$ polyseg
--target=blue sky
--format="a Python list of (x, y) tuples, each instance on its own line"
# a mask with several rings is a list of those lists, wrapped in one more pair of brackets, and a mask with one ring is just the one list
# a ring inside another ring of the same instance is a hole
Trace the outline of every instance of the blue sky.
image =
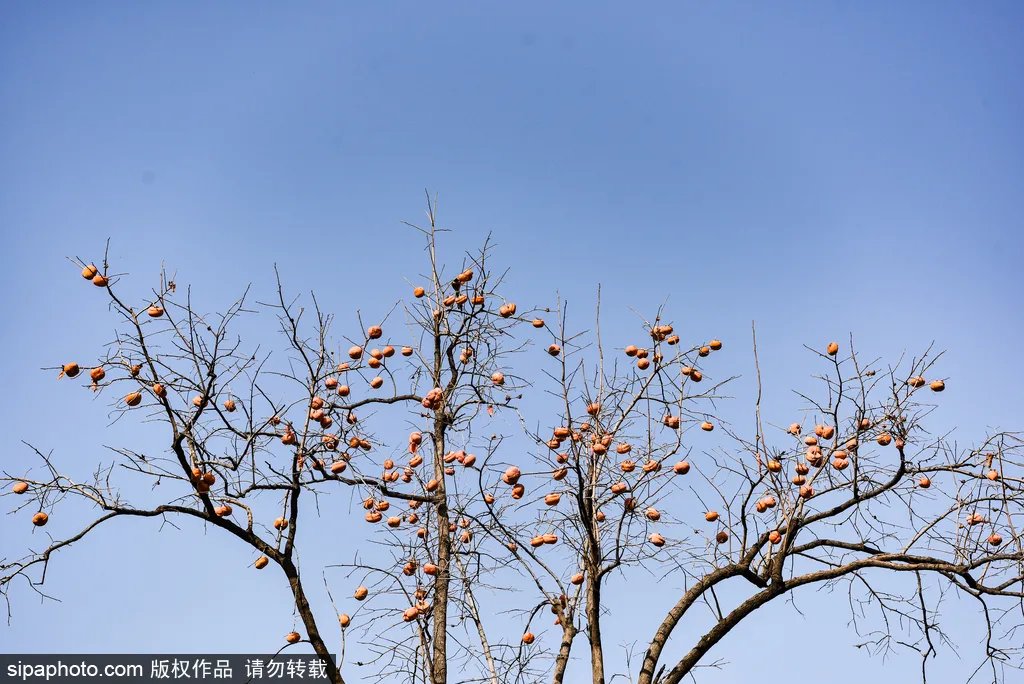
[[(723, 337), (736, 352), (733, 371), (750, 377), (749, 327), (756, 318), (766, 380), (785, 417), (797, 404), (788, 390), (815, 369), (801, 346), (854, 335), (866, 354), (893, 358), (937, 342), (950, 386), (932, 420), (968, 440), (991, 426), (1020, 428), (1024, 363), (1015, 346), (1022, 337), (1024, 137), (1024, 7), (1014, 2), (789, 3), (533, 3), (357, 4), (7, 3), (0, 11), (0, 221), (5, 247), (4, 327), (6, 468), (29, 458), (21, 439), (57, 453), (72, 468), (95, 462), (100, 444), (143, 437), (128, 425), (106, 431), (106, 404), (69, 394), (38, 368), (100, 352), (114, 321), (64, 257), (99, 258), (108, 237), (117, 269), (129, 272), (141, 297), (163, 261), (214, 310), (251, 282), (265, 294), (275, 262), (293, 291), (317, 289), (327, 307), (349, 321), (358, 307), (384, 311), (419, 270), (420, 248), (400, 221), (422, 219), (424, 187), (437, 194), (452, 256), (495, 234), (498, 261), (512, 269), (509, 285), (524, 301), (551, 302), (557, 290), (582, 315), (590, 310), (598, 283), (611, 325), (634, 325), (630, 307), (648, 313), (665, 300), (683, 334)], [(141, 521), (111, 529), (55, 560), (47, 586), (62, 602), (39, 605), (27, 591), (15, 595), (13, 625), (0, 628), (0, 640), (9, 651), (254, 651), (275, 649), (291, 618), (280, 581), (243, 570), (249, 556), (223, 539), (156, 530)], [(789, 678), (760, 669), (787, 630), (831, 634), (832, 650), (801, 654), (810, 672), (839, 664), (830, 682), (916, 673), (916, 660), (884, 663), (852, 647), (841, 595), (825, 605), (800, 604), (806, 618), (780, 605), (717, 650), (732, 666), (701, 681), (729, 682), (758, 671), (766, 684)], [(963, 660), (942, 654), (950, 673), (970, 669), (978, 652), (969, 609), (950, 607), (964, 626)], [(1, 556), (17, 555), (31, 541), (23, 517), (3, 519)], [(629, 600), (637, 628), (615, 631), (617, 643), (637, 639), (654, 616)], [(214, 612), (231, 611), (232, 620), (211, 620), (196, 610), (199, 593)], [(655, 595), (655, 583), (630, 590)]]

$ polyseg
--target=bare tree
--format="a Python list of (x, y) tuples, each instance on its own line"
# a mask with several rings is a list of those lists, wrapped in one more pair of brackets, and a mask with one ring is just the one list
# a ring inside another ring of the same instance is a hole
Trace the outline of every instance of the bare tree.
[[(537, 519), (537, 534), (556, 534), (567, 551), (545, 564), (563, 563), (559, 574), (578, 587), (568, 593), (560, 586), (546, 590), (575, 624), (564, 624), (560, 652), (567, 655), (576, 634), (588, 636), (593, 683), (608, 681), (601, 624), (605, 616), (603, 590), (618, 577), (631, 578), (630, 567), (656, 571), (661, 579), (680, 578), (688, 586), (650, 636), (637, 672), (621, 672), (642, 684), (675, 684), (704, 664), (710, 650), (741, 621), (770, 602), (807, 585), (847, 586), (856, 626), (875, 616), (883, 625), (868, 631), (867, 647), (882, 653), (906, 647), (922, 657), (922, 679), (927, 680), (927, 661), (945, 639), (936, 604), (949, 587), (978, 602), (989, 629), (984, 657), (994, 680), (1021, 664), (1019, 637), (1024, 599), (1024, 562), (1019, 522), (1024, 509), (1022, 442), (1019, 435), (999, 431), (974, 448), (959, 448), (947, 437), (930, 437), (924, 421), (931, 408), (922, 393), (937, 397), (946, 381), (932, 377), (937, 356), (930, 352), (903, 364), (861, 363), (850, 342), (846, 354), (835, 341), (821, 351), (810, 350), (824, 365), (818, 396), (802, 395), (804, 418), (764, 429), (756, 336), (751, 342), (758, 383), (751, 438), (715, 418), (723, 386), (734, 378), (715, 379), (711, 356), (724, 345), (717, 339), (685, 348), (661, 312), (643, 325), (645, 337), (621, 348), (626, 366), (603, 350), (599, 325), (593, 337), (555, 332), (554, 349), (562, 363), (549, 376), (562, 405), (558, 418), (528, 431), (536, 444), (537, 472), (550, 482), (538, 499), (550, 509)], [(672, 634), (684, 619), (703, 620), (691, 610), (706, 601), (716, 615), (700, 639), (680, 654), (669, 656)], [(722, 606), (715, 591), (727, 582), (749, 587), (748, 598), (731, 608)], [(707, 432), (724, 433), (725, 443), (712, 443)], [(704, 520), (696, 521), (692, 502), (699, 502)], [(555, 668), (555, 682), (564, 674), (564, 657)]]
[[(21, 581), (41, 594), (52, 555), (122, 516), (188, 521), (222, 530), (252, 549), (255, 569), (277, 568), (288, 583), (305, 634), (288, 633), (286, 642), (306, 641), (324, 658), (339, 645), (340, 661), (327, 663), (331, 682), (344, 682), (347, 635), (357, 634), (376, 681), (564, 682), (578, 637), (585, 639), (594, 684), (622, 675), (641, 684), (677, 683), (708, 663), (709, 652), (756, 610), (807, 585), (846, 586), (856, 625), (874, 651), (910, 648), (922, 657), (922, 676), (944, 637), (936, 602), (951, 589), (976, 603), (989, 628), (984, 661), (994, 681), (1021, 664), (1019, 637), (1024, 606), (1024, 552), (1019, 530), (1024, 498), (1021, 437), (999, 431), (973, 449), (927, 432), (928, 399), (944, 390), (931, 352), (901, 363), (862, 362), (850, 342), (810, 351), (821, 367), (818, 393), (804, 395), (801, 420), (762, 408), (756, 338), (751, 346), (758, 382), (750, 436), (723, 420), (720, 409), (730, 376), (717, 376), (718, 340), (684, 343), (663, 310), (639, 325), (637, 338), (606, 347), (600, 328), (570, 334), (564, 305), (531, 310), (501, 296), (503, 275), (491, 269), (491, 243), (448, 269), (438, 255), (439, 230), (431, 203), (422, 229), (427, 266), (409, 301), (356, 319), (357, 336), (335, 337), (335, 321), (316, 301), (289, 297), (279, 278), (272, 302), (251, 302), (248, 290), (221, 315), (204, 315), (165, 273), (148, 297), (132, 297), (127, 277), (114, 275), (106, 255), (100, 267), (81, 261), (82, 275), (103, 291), (118, 322), (115, 338), (96, 362), (47, 369), (111, 398), (115, 420), (145, 420), (166, 439), (161, 455), (120, 448), (84, 480), (63, 472), (60, 456), (30, 445), (39, 467), (3, 475), (17, 508), (42, 529), (64, 502), (85, 501), (99, 513), (38, 551), (0, 565), (0, 589), (10, 605), (10, 589)], [(621, 667), (608, 662), (601, 625), (609, 616), (606, 593), (641, 572), (686, 585), (639, 652)], [(360, 531), (348, 535), (337, 563), (313, 570), (302, 568), (298, 530), (319, 524), (318, 501), (344, 493), (362, 502)], [(276, 317), (284, 356), (245, 343), (236, 328), (262, 312)], [(683, 620), (705, 621), (703, 635), (695, 644), (676, 644), (672, 637)], [(530, 626), (551, 612), (561, 638), (540, 640)], [(309, 582), (324, 581), (333, 608), (310, 605)], [(745, 600), (725, 606), (716, 592), (727, 585), (746, 587)], [(352, 594), (353, 615), (339, 610), (335, 595)], [(501, 601), (515, 604), (512, 613), (495, 615)], [(692, 609), (712, 605), (711, 622)], [(509, 435), (494, 420), (517, 426)]]

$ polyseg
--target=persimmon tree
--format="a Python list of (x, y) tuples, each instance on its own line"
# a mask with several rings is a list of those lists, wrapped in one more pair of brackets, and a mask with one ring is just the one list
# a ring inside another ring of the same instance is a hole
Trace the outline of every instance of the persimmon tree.
[[(363, 562), (361, 545), (353, 543), (323, 575), (329, 590), (342, 582), (358, 609), (354, 616), (337, 609), (332, 619), (343, 639), (351, 626), (364, 635), (379, 677), (446, 683), (452, 662), (464, 670), (478, 663), (493, 682), (511, 669), (530, 673), (530, 654), (519, 649), (489, 642), (473, 591), (481, 567), (469, 557), (473, 534), (465, 518), (459, 519), (456, 470), (473, 474), (475, 456), (456, 446), (471, 441), (474, 422), (512, 404), (515, 375), (498, 368), (523, 346), (512, 332), (526, 313), (496, 292), (502, 281), (487, 268), (488, 244), (449, 274), (436, 260), (437, 231), (431, 209), (429, 226), (420, 230), (425, 239), (428, 268), (407, 304), (366, 321), (357, 314), (357, 336), (333, 337), (333, 317), (320, 309), (314, 294), (306, 306), (288, 296), (279, 280), (272, 301), (251, 303), (248, 291), (221, 314), (207, 315), (163, 273), (158, 287), (141, 299), (127, 296), (128, 278), (113, 275), (106, 254), (100, 265), (81, 260), (81, 275), (101, 291), (120, 322), (106, 354), (89, 363), (67, 362), (52, 369), (63, 382), (80, 382), (111, 401), (116, 419), (148, 422), (167, 446), (164, 455), (118, 447), (113, 463), (102, 464), (85, 479), (62, 471), (59, 457), (32, 446), (39, 466), (23, 474), (4, 473), (19, 512), (32, 511), (34, 525), (43, 529), (65, 501), (78, 498), (96, 507), (99, 516), (21, 559), (3, 562), (0, 583), (5, 598), (20, 579), (39, 592), (53, 554), (119, 518), (187, 519), (222, 530), (252, 548), (255, 569), (276, 568), (286, 579), (305, 633), (287, 632), (287, 644), (308, 641), (319, 655), (327, 656), (335, 643), (309, 601), (309, 575), (299, 563), (299, 530), (316, 522), (319, 497), (356, 493), (365, 508), (366, 541), (393, 549), (395, 565)], [(282, 361), (232, 333), (244, 317), (263, 312), (277, 318), (285, 353)], [(478, 646), (451, 640), (453, 622), (473, 625)], [(131, 495), (149, 491), (168, 497), (152, 506), (134, 502)], [(393, 622), (410, 624), (404, 639), (386, 641)], [(344, 681), (342, 667), (330, 662), (326, 671), (332, 681)], [(466, 561), (452, 557), (458, 544), (465, 548)], [(128, 478), (143, 479), (161, 487), (144, 487)], [(403, 419), (408, 427), (401, 435), (394, 429)]]
[[(608, 587), (623, 589), (637, 567), (656, 572), (662, 586), (671, 577), (686, 588), (663, 611), (633, 671), (620, 672), (643, 684), (669, 684), (693, 675), (716, 644), (755, 611), (806, 586), (845, 587), (853, 610), (853, 623), (871, 650), (886, 653), (905, 647), (920, 654), (924, 680), (929, 660), (946, 641), (937, 606), (950, 589), (977, 603), (987, 628), (982, 656), (994, 682), (1021, 665), (1020, 632), (1024, 618), (1024, 557), (1020, 527), (1024, 504), (1024, 446), (1018, 434), (997, 431), (975, 447), (959, 448), (947, 437), (931, 437), (925, 419), (946, 383), (934, 373), (938, 355), (929, 352), (901, 364), (863, 363), (853, 349), (832, 341), (808, 352), (820, 363), (819, 392), (803, 394), (798, 421), (769, 422), (762, 414), (760, 373), (754, 331), (751, 340), (757, 380), (749, 435), (715, 418), (723, 386), (732, 379), (716, 373), (720, 339), (684, 346), (660, 311), (630, 343), (605, 355), (599, 329), (590, 348), (585, 337), (556, 333), (557, 367), (548, 376), (561, 405), (557, 418), (541, 417), (529, 432), (536, 445), (534, 474), (540, 503), (529, 555), (543, 553), (546, 538), (562, 539), (563, 554), (543, 559), (545, 566), (561, 562), (561, 578), (545, 589), (562, 630), (554, 681), (560, 681), (574, 638), (586, 634), (594, 682), (608, 681), (601, 624), (608, 617), (601, 597)], [(687, 618), (705, 626), (702, 638), (675, 652), (672, 635)], [(729, 585), (747, 596), (734, 606), (723, 605), (715, 591)], [(711, 606), (710, 621), (695, 609)]]
[[(851, 341), (809, 349), (819, 387), (788, 408), (762, 407), (756, 340), (750, 340), (757, 384), (747, 431), (724, 420), (721, 408), (731, 376), (722, 355), (742, 345), (683, 338), (664, 309), (609, 341), (599, 326), (571, 333), (565, 303), (533, 309), (507, 295), (488, 244), (447, 267), (438, 255), (439, 232), (430, 205), (423, 229), (426, 263), (407, 300), (338, 322), (311, 297), (291, 299), (279, 278), (271, 301), (253, 301), (248, 291), (219, 315), (207, 314), (165, 274), (147, 295), (132, 294), (131, 278), (114, 274), (109, 259), (77, 263), (117, 318), (115, 334), (104, 355), (47, 369), (108, 399), (118, 420), (139, 421), (165, 446), (161, 454), (121, 447), (88, 475), (66, 471), (60, 454), (31, 445), (32, 462), (6, 467), (3, 476), (19, 522), (27, 518), (48, 538), (43, 547), (0, 566), (0, 588), (7, 600), (18, 583), (41, 593), (47, 566), (60, 550), (125, 517), (175, 520), (183, 529), (216, 528), (252, 551), (252, 571), (278, 571), (289, 588), (303, 632), (287, 632), (284, 645), (307, 641), (319, 655), (341, 654), (326, 670), (334, 683), (372, 669), (373, 681), (564, 682), (572, 662), (587, 663), (594, 684), (622, 675), (641, 684), (670, 684), (695, 675), (718, 643), (758, 609), (809, 586), (845, 587), (857, 630), (874, 651), (909, 648), (922, 658), (922, 673), (945, 639), (937, 603), (951, 591), (976, 604), (987, 628), (983, 657), (994, 681), (1020, 664), (1019, 631), (1024, 625), (1023, 446), (1019, 435), (999, 431), (970, 449), (928, 432), (927, 413), (945, 387), (932, 353), (890, 365), (860, 360)], [(601, 625), (616, 617), (605, 597), (640, 573), (681, 590), (663, 605), (649, 606), (659, 619), (625, 662), (609, 659)], [(345, 521), (336, 561), (321, 568), (304, 567), (301, 530), (324, 528), (319, 502), (341, 496), (362, 503)], [(264, 314), (277, 320), (280, 344), (273, 354), (236, 332), (245, 318)], [(62, 505), (78, 499), (98, 512), (89, 520), (65, 519)], [(676, 643), (683, 621), (701, 625), (702, 635), (694, 644)], [(309, 587), (323, 581), (331, 606), (313, 604)], [(745, 597), (732, 606), (718, 598), (725, 586)], [(344, 655), (350, 638), (361, 643), (358, 663)], [(553, 614), (556, 638), (540, 627)]]

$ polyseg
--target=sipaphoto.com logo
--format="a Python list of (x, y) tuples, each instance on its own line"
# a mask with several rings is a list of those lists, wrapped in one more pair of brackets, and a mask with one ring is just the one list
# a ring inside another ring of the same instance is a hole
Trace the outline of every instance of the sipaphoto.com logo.
[(63, 678), (75, 679), (80, 678), (89, 679), (103, 677), (142, 677), (145, 669), (139, 664), (107, 663), (102, 666), (84, 661), (73, 662), (65, 662), (61, 659), (51, 663), (34, 663), (19, 661), (7, 664), (6, 673), (8, 678), (24, 681), (37, 680), (48, 681)]

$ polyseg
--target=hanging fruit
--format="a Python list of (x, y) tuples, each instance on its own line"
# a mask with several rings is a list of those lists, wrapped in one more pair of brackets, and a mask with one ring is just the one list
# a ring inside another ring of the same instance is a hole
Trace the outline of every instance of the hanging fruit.
[(80, 366), (76, 363), (72, 362), (63, 365), (61, 370), (58, 375), (58, 379), (65, 376), (72, 378), (76, 377), (80, 371)]

